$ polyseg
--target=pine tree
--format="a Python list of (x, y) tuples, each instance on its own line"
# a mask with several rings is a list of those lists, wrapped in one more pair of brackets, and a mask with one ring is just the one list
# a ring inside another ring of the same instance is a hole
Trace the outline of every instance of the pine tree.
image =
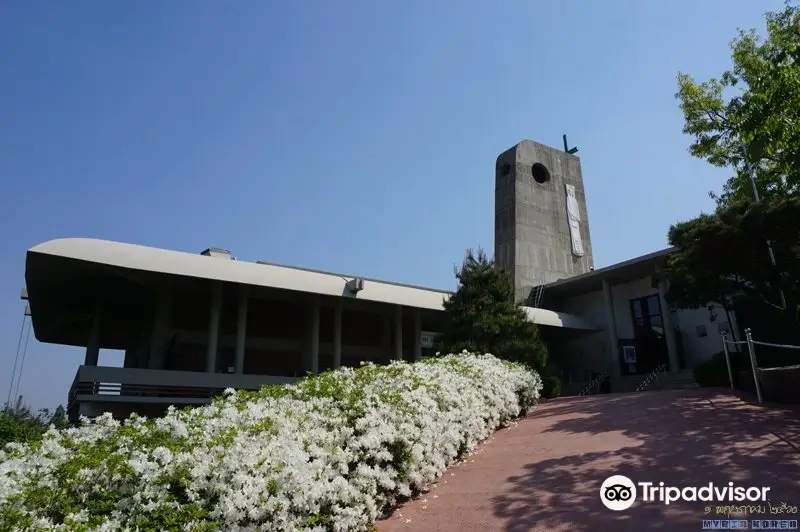
[(490, 353), (500, 358), (525, 363), (539, 371), (544, 367), (547, 357), (547, 351), (539, 336), (536, 325), (528, 321), (524, 310), (514, 301), (514, 290), (509, 276), (502, 270), (494, 267), (494, 262), (488, 258), (484, 251), (479, 249), (476, 255), (472, 250), (468, 250), (461, 268), (455, 272), (459, 287), (445, 304), (445, 324), (439, 340), (439, 350), (444, 353), (458, 353), (465, 349), (473, 352)]

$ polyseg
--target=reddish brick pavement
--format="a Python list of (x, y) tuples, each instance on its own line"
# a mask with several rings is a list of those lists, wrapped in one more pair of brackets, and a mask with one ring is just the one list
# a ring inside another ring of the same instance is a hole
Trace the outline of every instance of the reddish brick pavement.
[[(701, 530), (701, 519), (713, 518), (715, 510), (706, 516), (704, 502), (663, 504), (637, 501), (631, 509), (617, 513), (604, 508), (599, 498), (599, 487), (606, 477), (619, 473), (637, 481), (663, 482), (675, 486), (726, 485), (729, 480), (743, 486), (768, 486), (773, 503), (784, 502), (800, 507), (800, 417), (797, 410), (761, 407), (715, 390), (685, 390), (558, 399), (539, 406), (529, 417), (495, 435), (463, 463), (452, 467), (431, 491), (397, 508), (393, 514), (378, 523), (379, 532), (412, 531), (558, 531), (587, 530), (629, 531), (658, 530)], [(800, 519), (800, 511), (792, 517)]]

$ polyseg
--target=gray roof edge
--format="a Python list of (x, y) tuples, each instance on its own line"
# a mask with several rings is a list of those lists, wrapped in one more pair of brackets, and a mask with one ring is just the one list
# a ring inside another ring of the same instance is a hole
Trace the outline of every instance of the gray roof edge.
[(545, 288), (554, 288), (567, 285), (571, 283), (593, 278), (602, 279), (605, 275), (625, 268), (631, 266), (664, 257), (677, 250), (677, 247), (670, 247), (637, 257), (576, 276), (563, 279), (544, 285)]
[(263, 261), (255, 261), (255, 264), (271, 266), (328, 275), (338, 276), (346, 280), (357, 278), (366, 281), (376, 282), (396, 286), (416, 289), (445, 294), (452, 295), (454, 291), (449, 291), (416, 285), (366, 277), (359, 275), (351, 275), (310, 268)]

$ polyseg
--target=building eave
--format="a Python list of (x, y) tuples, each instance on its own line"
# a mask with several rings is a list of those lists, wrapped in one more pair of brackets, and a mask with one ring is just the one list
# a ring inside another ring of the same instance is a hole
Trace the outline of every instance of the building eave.
[(593, 291), (599, 290), (603, 281), (607, 281), (611, 284), (623, 283), (650, 275), (660, 268), (666, 256), (674, 252), (678, 248), (670, 247), (625, 261), (569, 278), (561, 279), (543, 286), (544, 297), (556, 295), (570, 296)]
[[(37, 263), (37, 268), (25, 272), (29, 283), (35, 284), (37, 276), (47, 275), (49, 264), (47, 257), (103, 265), (104, 267), (155, 274), (186, 277), (329, 296), (346, 298), (437, 311), (443, 311), (443, 303), (449, 299), (451, 292), (364, 278), (363, 289), (352, 293), (347, 285), (355, 277), (327, 272), (260, 262), (249, 262), (117, 242), (86, 238), (66, 238), (44, 242), (28, 250), (28, 261)], [(545, 309), (525, 307), (526, 316), (534, 323), (545, 326), (592, 330), (596, 328), (579, 317)], [(36, 300), (31, 305), (36, 313)], [(53, 260), (53, 268), (59, 262)]]
[(276, 265), (233, 260), (117, 242), (85, 238), (65, 238), (46, 242), (29, 249), (28, 254), (47, 255), (100, 264), (107, 266), (170, 275), (174, 275), (254, 286), (268, 287), (315, 294), (358, 299), (425, 309), (441, 310), (444, 299), (449, 295), (445, 292), (371, 280), (364, 282), (363, 290), (353, 293), (345, 285), (353, 279), (335, 274)]

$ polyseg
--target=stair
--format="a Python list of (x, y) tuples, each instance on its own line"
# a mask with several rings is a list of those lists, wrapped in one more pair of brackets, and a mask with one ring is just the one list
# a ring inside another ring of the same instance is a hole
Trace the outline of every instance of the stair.
[(667, 373), (662, 375), (661, 380), (661, 389), (674, 390), (699, 388), (699, 386), (695, 380), (692, 370), (683, 370), (674, 374)]

